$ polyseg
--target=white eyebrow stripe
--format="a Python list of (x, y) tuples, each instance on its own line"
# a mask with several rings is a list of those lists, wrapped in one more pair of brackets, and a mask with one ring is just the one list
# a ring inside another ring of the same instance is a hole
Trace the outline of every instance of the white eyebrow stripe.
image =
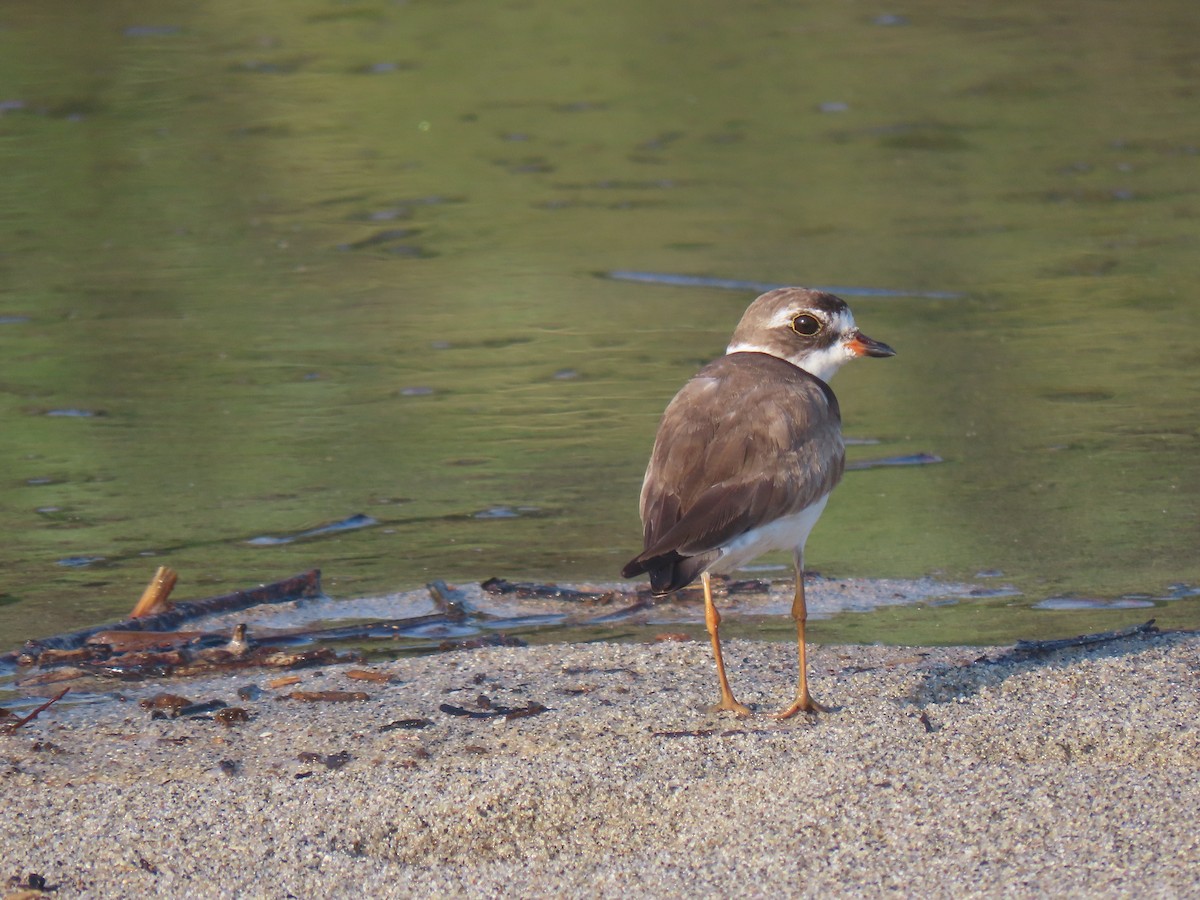
[(799, 311), (785, 308), (778, 311), (768, 324), (769, 328), (784, 327), (791, 327), (792, 320), (797, 316)]

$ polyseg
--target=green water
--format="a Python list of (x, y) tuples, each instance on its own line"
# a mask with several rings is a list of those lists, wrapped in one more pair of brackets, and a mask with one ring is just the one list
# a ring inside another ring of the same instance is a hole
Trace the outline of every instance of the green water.
[[(638, 548), (637, 491), (659, 412), (697, 365), (720, 352), (751, 294), (617, 282), (594, 273), (628, 268), (782, 282), (962, 292), (963, 299), (850, 299), (865, 332), (898, 348), (898, 358), (851, 365), (835, 379), (849, 436), (880, 439), (851, 458), (931, 451), (946, 464), (849, 473), (808, 544), (809, 565), (827, 574), (964, 578), (995, 569), (1024, 596), (956, 607), (895, 609), (818, 623), (819, 639), (950, 641), (1045, 636), (1144, 620), (1200, 627), (1200, 598), (1153, 609), (1064, 614), (1029, 608), (1056, 593), (1106, 598), (1200, 582), (1200, 278), (1200, 55), (1192, 0), (962, 4), (635, 2), (288, 2), (9, 3), (0, 14), (0, 646), (125, 614), (157, 564), (180, 571), (179, 597), (204, 596), (320, 566), (335, 597), (411, 588), (433, 578), (610, 579)], [(373, 528), (261, 548), (246, 539), (290, 534), (357, 513), (379, 520)], [(497, 506), (519, 511), (517, 517), (476, 518)]]

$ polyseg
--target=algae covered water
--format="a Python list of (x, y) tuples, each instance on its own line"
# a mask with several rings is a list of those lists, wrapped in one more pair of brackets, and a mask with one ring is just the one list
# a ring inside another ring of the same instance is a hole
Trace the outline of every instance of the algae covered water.
[(597, 276), (626, 271), (863, 289), (848, 298), (864, 331), (898, 349), (896, 360), (847, 367), (836, 380), (853, 462), (932, 453), (944, 463), (849, 471), (808, 544), (808, 564), (828, 576), (921, 577), (1011, 585), (1019, 596), (897, 608), (819, 623), (815, 637), (949, 642), (1084, 631), (1157, 615), (1162, 624), (1200, 626), (1193, 589), (1200, 581), (1200, 349), (1197, 299), (1200, 138), (1193, 8), (1187, 3), (997, 3), (981, 8), (665, 3), (334, 4), (329, 2), (95, 5), (61, 2), (9, 7), (0, 14), (0, 503), (0, 645), (124, 615), (157, 564), (177, 569), (183, 598), (209, 595), (321, 566), (329, 593), (344, 598), (415, 588), (433, 579), (610, 580), (639, 545), (636, 498), (658, 415), (683, 380), (722, 348), (754, 289)]

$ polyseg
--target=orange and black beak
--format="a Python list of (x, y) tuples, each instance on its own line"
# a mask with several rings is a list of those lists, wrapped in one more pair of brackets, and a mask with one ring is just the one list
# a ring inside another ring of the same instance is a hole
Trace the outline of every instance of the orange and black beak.
[(896, 355), (896, 351), (888, 345), (870, 338), (856, 330), (853, 335), (847, 343), (848, 348), (856, 356), (864, 356), (882, 358)]

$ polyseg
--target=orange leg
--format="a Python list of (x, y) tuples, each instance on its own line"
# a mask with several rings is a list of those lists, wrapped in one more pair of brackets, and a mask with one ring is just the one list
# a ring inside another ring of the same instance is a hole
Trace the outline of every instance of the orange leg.
[(705, 602), (705, 619), (710, 638), (715, 659), (721, 696), (720, 702), (710, 708), (709, 712), (732, 711), (738, 716), (746, 716), (751, 714), (751, 709), (736, 701), (728, 684), (719, 637), (720, 616), (712, 600), (710, 575), (705, 571), (701, 576)]
[(830, 710), (814, 701), (809, 691), (808, 684), (805, 629), (807, 612), (804, 589), (803, 560), (802, 553), (798, 551), (795, 555), (796, 583), (792, 612), (797, 629), (799, 674), (796, 696), (791, 705), (775, 714), (775, 718), (784, 719), (791, 717), (802, 711), (810, 713), (825, 712)]

